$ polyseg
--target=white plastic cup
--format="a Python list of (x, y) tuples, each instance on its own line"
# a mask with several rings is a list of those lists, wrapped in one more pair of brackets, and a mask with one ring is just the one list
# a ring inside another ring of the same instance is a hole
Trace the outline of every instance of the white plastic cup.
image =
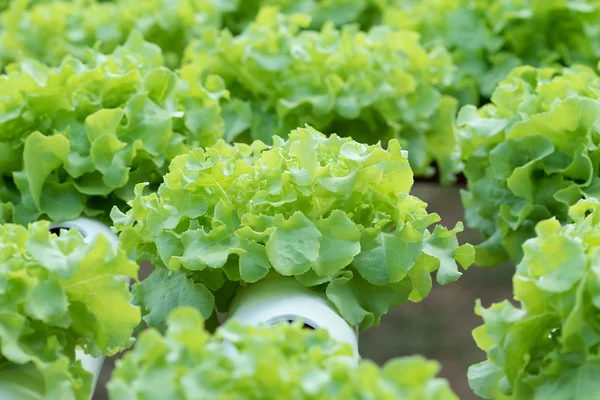
[(293, 278), (281, 277), (282, 278), (266, 279), (239, 289), (228, 310), (228, 319), (234, 319), (248, 325), (255, 326), (263, 324), (273, 324), (283, 320), (288, 320), (292, 321), (300, 319), (308, 326), (315, 329), (321, 328), (326, 330), (333, 339), (349, 344), (354, 352), (355, 359), (359, 360), (358, 337), (357, 329), (352, 327), (340, 316), (324, 294), (316, 292), (302, 285)]
[(56, 229), (63, 228), (70, 229), (75, 228), (82, 234), (88, 243), (93, 241), (99, 234), (103, 234), (110, 242), (115, 250), (118, 246), (119, 239), (114, 232), (107, 226), (102, 223), (92, 219), (82, 217), (69, 221), (50, 224), (50, 229)]

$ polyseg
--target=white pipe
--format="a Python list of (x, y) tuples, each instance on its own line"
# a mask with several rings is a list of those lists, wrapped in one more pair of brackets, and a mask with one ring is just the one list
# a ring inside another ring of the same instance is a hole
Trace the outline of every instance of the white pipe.
[(359, 358), (357, 330), (349, 325), (337, 312), (334, 307), (327, 299), (325, 295), (309, 289), (299, 283), (293, 278), (281, 277), (283, 278), (268, 279), (240, 288), (233, 299), (228, 312), (228, 319), (235, 319), (245, 324), (255, 326), (261, 324), (272, 324), (282, 320), (295, 320), (300, 319), (309, 326), (316, 329), (321, 328), (326, 329), (332, 338), (350, 345), (354, 353), (355, 359)]

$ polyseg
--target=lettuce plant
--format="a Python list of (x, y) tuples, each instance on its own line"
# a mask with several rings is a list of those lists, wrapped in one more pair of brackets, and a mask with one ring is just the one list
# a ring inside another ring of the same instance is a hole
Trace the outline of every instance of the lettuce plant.
[[(130, 304), (131, 297), (126, 278), (136, 278), (138, 267), (136, 263), (129, 260), (123, 251), (113, 249), (108, 239), (101, 235), (91, 243), (85, 242), (83, 236), (75, 230), (63, 231), (59, 237), (49, 232), (49, 222), (37, 222), (26, 227), (10, 224), (0, 225), (0, 373), (20, 365), (33, 367), (44, 382), (46, 400), (68, 399), (89, 400), (92, 377), (75, 358), (76, 347), (83, 348), (85, 352), (93, 356), (110, 355), (131, 344), (131, 333), (140, 321), (140, 309)], [(34, 382), (28, 382), (25, 388), (34, 386)]]
[(459, 112), (457, 133), (466, 162), (467, 191), (462, 194), (467, 223), (483, 232), (487, 240), (479, 246), (477, 262), (482, 265), (492, 265), (510, 258), (518, 262), (522, 256), (521, 244), (533, 235), (536, 222), (553, 217), (563, 223), (568, 222), (568, 207), (581, 198), (596, 197), (600, 183), (598, 161), (599, 153), (596, 136), (599, 128), (597, 122), (600, 111), (600, 78), (590, 69), (581, 66), (565, 69), (535, 69), (531, 67), (518, 67), (497, 87), (492, 96), (492, 103), (477, 110), (474, 106), (466, 106)]
[(418, 356), (400, 358), (389, 361), (381, 368), (369, 361), (361, 361), (358, 366), (346, 360), (353, 354), (350, 348), (329, 338), (325, 330), (307, 330), (298, 325), (281, 324), (263, 327), (248, 327), (230, 321), (211, 336), (203, 327), (203, 320), (196, 310), (191, 308), (179, 308), (169, 315), (167, 333), (163, 336), (153, 328), (143, 332), (135, 348), (119, 361), (108, 385), (110, 400), (130, 400), (151, 398), (181, 400), (205, 398), (258, 399), (356, 399), (360, 398), (387, 399), (459, 400), (444, 379), (436, 378), (439, 368), (438, 364)]
[(16, 0), (11, 2), (0, 0), (0, 11), (5, 11), (1, 19), (4, 28), (0, 35), (0, 62), (4, 65), (25, 58), (33, 58), (50, 65), (58, 65), (67, 54), (84, 60), (86, 48), (97, 45), (101, 52), (110, 53), (125, 41), (132, 30), (139, 30), (147, 40), (160, 46), (165, 56), (167, 65), (172, 68), (177, 67), (184, 49), (188, 42), (197, 37), (205, 30), (225, 28), (237, 34), (253, 21), (261, 7), (267, 5), (276, 6), (284, 13), (289, 14), (301, 12), (313, 16), (312, 27), (319, 28), (327, 21), (332, 20), (337, 26), (358, 22), (365, 27), (371, 26), (381, 15), (370, 0), (256, 0), (250, 1), (228, 0), (117, 0), (104, 2), (97, 0)]
[(596, 200), (581, 200), (570, 208), (569, 215), (573, 222), (565, 225), (554, 217), (536, 224), (536, 236), (523, 244), (524, 256), (513, 279), (515, 299), (521, 303), (519, 308), (507, 301), (493, 305), (487, 309), (478, 304), (476, 312), (484, 318), (484, 324), (474, 330), (473, 335), (479, 347), (487, 352), (488, 360), (469, 368), (469, 382), (476, 394), (488, 399), (540, 400), (545, 399), (593, 399), (600, 393), (600, 359), (597, 351), (600, 341), (600, 328), (597, 317), (600, 310), (600, 270), (598, 266), (600, 227), (600, 203)]
[(15, 0), (2, 16), (3, 29), (0, 35), (0, 61), (5, 64), (25, 58), (33, 58), (43, 63), (55, 66), (60, 64), (63, 58), (68, 55), (82, 60), (86, 59), (86, 48), (98, 45), (97, 49), (104, 53), (111, 53), (117, 47), (125, 42), (131, 31), (136, 30), (142, 33), (145, 39), (160, 46), (164, 53), (168, 67), (177, 67), (185, 45), (202, 30), (218, 28), (221, 24), (221, 12), (216, 1), (208, 0), (117, 0), (109, 2), (102, 2), (91, 0), (61, 1), (38, 1), (31, 5), (31, 0)]
[(224, 78), (233, 100), (225, 115), (228, 128), (225, 133), (228, 140), (241, 140), (249, 135), (253, 139), (269, 143), (273, 135), (285, 136), (289, 131), (307, 123), (327, 134), (344, 134), (362, 142), (371, 143), (397, 138), (408, 151), (412, 167), (418, 175), (428, 176), (434, 173), (431, 163), (436, 161), (442, 182), (452, 182), (458, 169), (458, 151), (453, 133), (453, 121), (457, 103), (455, 99), (442, 94), (440, 89), (451, 82), (454, 70), (449, 54), (440, 46), (428, 52), (420, 45), (418, 33), (398, 32), (383, 26), (364, 33), (355, 26), (346, 26), (339, 30), (328, 22), (321, 31), (301, 30), (310, 24), (310, 16), (300, 14), (283, 15), (273, 7), (265, 7), (243, 33), (234, 37), (228, 30), (208, 31), (186, 51), (184, 63), (192, 63)]
[(364, 329), (377, 324), (390, 307), (399, 305), (408, 299), (418, 301), (427, 296), (432, 286), (430, 272), (437, 271), (437, 282), (444, 285), (460, 277), (456, 261), (466, 268), (472, 263), (473, 249), (469, 244), (459, 246), (455, 234), (463, 229), (460, 222), (452, 231), (438, 225), (431, 231), (427, 228), (439, 220), (439, 215), (427, 213), (425, 203), (409, 194), (413, 181), (413, 174), (397, 140), (391, 140), (386, 151), (379, 145), (366, 145), (335, 135), (327, 137), (308, 127), (292, 131), (286, 141), (275, 136), (272, 147), (260, 142), (230, 145), (221, 140), (213, 147), (195, 149), (174, 159), (156, 194), (143, 195), (144, 184), (136, 187), (136, 197), (129, 202), (131, 208), (124, 213), (115, 208), (112, 214), (123, 247), (139, 260), (150, 260), (156, 270), (136, 288), (137, 297), (143, 307), (144, 320), (150, 325), (164, 328), (167, 312), (178, 305), (195, 305), (207, 319), (212, 314), (215, 303), (219, 310), (226, 311), (237, 287), (275, 276), (293, 276), (302, 284), (324, 293), (349, 324)]
[[(11, 4), (15, 4), (13, 0), (0, 0), (0, 12), (2, 12), (9, 8), (10, 8)], [(53, 0), (29, 0), (28, 4), (31, 5), (35, 4), (41, 1), (55, 1)]]
[(337, 26), (341, 26), (351, 23), (357, 23), (363, 28), (368, 28), (381, 19), (380, 10), (375, 4), (380, 0), (258, 0), (252, 1), (232, 0), (229, 8), (223, 15), (223, 25), (235, 34), (242, 32), (255, 18), (261, 8), (265, 6), (277, 6), (282, 13), (289, 14), (300, 13), (312, 16), (311, 28), (320, 29), (326, 22), (331, 21)]
[(388, 0), (382, 10), (384, 23), (403, 29), (415, 30), (423, 34), (423, 42), (426, 46), (443, 44), (450, 50), (459, 71), (453, 86), (456, 93), (466, 103), (477, 104), (478, 93), (488, 99), (497, 84), (514, 68), (520, 65), (543, 67), (559, 64), (569, 66), (580, 62), (593, 68), (600, 57), (600, 43), (597, 32), (600, 27), (600, 5), (595, 1), (584, 0), (580, 1), (560, 0), (554, 1), (488, 0)]
[(87, 63), (68, 57), (57, 67), (51, 68), (29, 59), (10, 65), (0, 80), (0, 167), (0, 201), (6, 204), (4, 215), (10, 214), (11, 202), (14, 206), (13, 218), (16, 223), (27, 223), (42, 217), (54, 220), (68, 220), (83, 214), (103, 219), (112, 205), (122, 203), (133, 195), (133, 184), (146, 181), (157, 183), (164, 173), (169, 162), (174, 156), (187, 150), (188, 146), (209, 145), (224, 133), (219, 100), (228, 95), (220, 78), (201, 73), (192, 66), (175, 73), (163, 66), (163, 58), (158, 47), (143, 40), (135, 31), (126, 43), (108, 55), (89, 50)]

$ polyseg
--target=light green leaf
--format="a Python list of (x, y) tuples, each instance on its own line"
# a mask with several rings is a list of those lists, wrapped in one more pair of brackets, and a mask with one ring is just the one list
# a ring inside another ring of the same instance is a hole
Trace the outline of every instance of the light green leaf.
[(304, 273), (313, 267), (319, 256), (320, 245), (319, 244), (322, 235), (312, 222), (305, 217), (301, 212), (295, 212), (288, 220), (284, 220), (281, 216), (276, 216), (274, 223), (275, 229), (266, 244), (266, 249), (269, 260), (274, 269), (283, 276), (298, 275)]
[(244, 102), (236, 98), (234, 99), (223, 107), (223, 118), (225, 125), (224, 139), (228, 142), (232, 142), (241, 134), (250, 128), (252, 124), (252, 111), (249, 103)]
[(180, 259), (183, 266), (191, 270), (201, 270), (207, 266), (211, 268), (221, 268), (226, 262), (232, 248), (239, 247), (239, 240), (233, 233), (223, 226), (215, 229), (208, 233), (200, 229), (187, 231), (181, 235), (181, 241), (183, 245), (183, 254)]
[(421, 236), (408, 225), (403, 228), (392, 233), (387, 233), (364, 230), (361, 239), (361, 252), (355, 258), (354, 265), (362, 276), (369, 282), (375, 285), (385, 285), (398, 282), (405, 278), (408, 272), (423, 252), (423, 244), (421, 241)]
[(332, 275), (349, 265), (357, 254), (361, 252), (360, 237), (360, 231), (353, 222), (349, 219), (345, 213), (339, 210), (334, 210), (328, 218), (316, 221), (315, 225), (321, 234), (319, 257), (317, 262), (313, 268), (319, 275), (324, 276)]
[(82, 349), (91, 356), (112, 355), (133, 343), (132, 333), (140, 321), (140, 310), (132, 305), (127, 279), (136, 277), (138, 265), (127, 258), (123, 250), (114, 248), (107, 238), (100, 235), (90, 243), (76, 230), (62, 230), (59, 236), (50, 233), (49, 222), (37, 222), (26, 226), (7, 224), (0, 225), (0, 289), (2, 293), (0, 303), (0, 357), (3, 365), (0, 372), (0, 381), (4, 390), (12, 384), (24, 385), (20, 391), (39, 388), (39, 395), (48, 400), (86, 400), (90, 398), (92, 377), (75, 358), (75, 349)]
[(257, 327), (245, 326), (235, 321), (228, 321), (211, 335), (207, 332), (201, 315), (192, 307), (182, 307), (171, 312), (168, 317), (166, 333), (161, 334), (154, 329), (147, 330), (141, 334), (134, 350), (128, 353), (118, 362), (108, 387), (111, 398), (165, 398), (181, 400), (197, 397), (206, 398), (227, 398), (248, 397), (248, 387), (257, 398), (271, 398), (283, 390), (294, 397), (320, 400), (358, 398), (390, 398), (437, 400), (458, 400), (445, 380), (436, 377), (440, 366), (419, 356), (392, 359), (381, 368), (371, 361), (347, 362), (352, 353), (350, 346), (332, 339), (325, 330), (307, 330), (299, 323)]
[(162, 331), (166, 330), (166, 317), (170, 312), (178, 307), (185, 306), (193, 307), (199, 311), (202, 316), (206, 319), (213, 313), (214, 305), (214, 298), (212, 294), (204, 285), (193, 282), (187, 278), (185, 274), (180, 272), (170, 271), (164, 268), (156, 268), (149, 276), (140, 283), (136, 285), (136, 291), (138, 298), (143, 305), (143, 319), (150, 326)]
[(245, 240), (241, 240), (241, 248), (246, 251), (240, 255), (239, 273), (242, 280), (246, 282), (252, 283), (258, 281), (268, 274), (271, 267), (268, 257), (266, 247), (253, 241)]
[(124, 252), (112, 253), (112, 244), (103, 235), (99, 235), (86, 255), (80, 259), (81, 267), (68, 279), (64, 283), (63, 287), (68, 297), (70, 302), (79, 302), (85, 306), (88, 313), (94, 315), (95, 325), (94, 330), (90, 333), (93, 337), (86, 338), (84, 348), (95, 353), (100, 352), (102, 348), (117, 349), (120, 344), (127, 341), (140, 319), (140, 309), (130, 304), (131, 299), (128, 289), (128, 283), (125, 278), (137, 278), (138, 265), (128, 259)]
[(69, 141), (62, 135), (45, 136), (39, 132), (34, 132), (26, 138), (23, 154), (24, 172), (28, 180), (31, 195), (37, 207), (40, 207), (42, 189), (46, 180), (51, 173), (66, 161), (69, 150)]
[(564, 225), (554, 218), (542, 221), (536, 225), (536, 236), (524, 242), (524, 254), (513, 279), (514, 297), (519, 303), (518, 308), (507, 300), (484, 309), (479, 301), (475, 312), (483, 318), (484, 324), (473, 330), (473, 336), (478, 346), (487, 353), (487, 360), (471, 367), (468, 374), (471, 387), (477, 395), (489, 399), (505, 399), (590, 398), (599, 390), (595, 379), (599, 366), (594, 350), (600, 340), (597, 324), (590, 316), (597, 313), (598, 281), (596, 271), (599, 251), (597, 238), (599, 233), (600, 205), (597, 200), (581, 200), (569, 209), (569, 215), (573, 222)]
[[(186, 289), (204, 299), (209, 295), (220, 311), (226, 311), (239, 287), (250, 285), (268, 277), (286, 276), (314, 290), (327, 292), (336, 309), (349, 324), (366, 328), (378, 324), (382, 315), (406, 300), (420, 301), (432, 291), (431, 273), (439, 269), (438, 280), (445, 283), (459, 277), (456, 260), (466, 269), (473, 261), (473, 248), (468, 245), (459, 246), (456, 238), (460, 225), (453, 230), (429, 227), (439, 221), (439, 216), (428, 213), (424, 202), (410, 195), (413, 177), (406, 155), (397, 140), (390, 140), (386, 149), (380, 145), (368, 145), (335, 135), (328, 137), (307, 126), (290, 132), (287, 140), (276, 136), (271, 146), (259, 141), (250, 144), (218, 142), (213, 147), (199, 148), (175, 157), (156, 194), (145, 184), (138, 185), (126, 211), (113, 210), (114, 225), (120, 232), (121, 245), (137, 259), (150, 261), (157, 269), (153, 274), (152, 285), (157, 291), (161, 287), (160, 278), (170, 283), (176, 275), (168, 275), (167, 269), (185, 275)], [(164, 302), (151, 298), (152, 306), (145, 304), (142, 282), (137, 289), (139, 303), (149, 314), (153, 325), (163, 327), (169, 307), (155, 311)], [(213, 314), (203, 312), (205, 319)], [(170, 297), (160, 293), (159, 299)]]
[(45, 281), (38, 284), (32, 291), (26, 303), (26, 311), (29, 316), (47, 323), (59, 323), (60, 319), (66, 315), (68, 306), (67, 297), (60, 285), (57, 281)]

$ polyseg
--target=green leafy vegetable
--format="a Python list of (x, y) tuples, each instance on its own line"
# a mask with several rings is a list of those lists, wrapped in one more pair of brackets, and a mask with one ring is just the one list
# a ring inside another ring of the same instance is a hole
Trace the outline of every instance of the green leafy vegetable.
[(600, 342), (600, 328), (597, 317), (600, 310), (600, 270), (598, 266), (600, 227), (600, 203), (596, 200), (581, 200), (570, 208), (569, 215), (574, 222), (563, 226), (555, 217), (536, 224), (536, 237), (524, 242), (524, 256), (513, 279), (515, 299), (521, 302), (521, 307), (516, 307), (507, 301), (484, 308), (478, 303), (476, 312), (483, 317), (485, 324), (474, 330), (473, 335), (479, 347), (488, 353), (488, 360), (469, 368), (469, 382), (476, 394), (489, 399), (539, 400), (544, 399), (594, 399), (600, 392), (600, 359), (598, 353), (598, 346)]
[(440, 46), (428, 52), (420, 45), (418, 33), (410, 32), (396, 32), (386, 27), (376, 27), (368, 33), (359, 31), (356, 26), (345, 26), (340, 31), (331, 24), (325, 24), (321, 31), (301, 30), (310, 23), (310, 17), (302, 14), (283, 15), (274, 7), (264, 7), (254, 22), (239, 36), (233, 36), (228, 30), (207, 32), (186, 51), (185, 62), (222, 76), (235, 102), (223, 110), (227, 114), (232, 114), (228, 107), (235, 107), (236, 118), (232, 122), (226, 119), (228, 136), (240, 140), (249, 137), (269, 143), (273, 135), (284, 136), (293, 129), (308, 123), (326, 134), (338, 133), (366, 143), (386, 142), (396, 137), (408, 151), (412, 168), (418, 176), (428, 176), (434, 173), (432, 162), (436, 161), (442, 182), (453, 182), (455, 173), (460, 169), (458, 149), (454, 138), (453, 123), (457, 105), (455, 99), (443, 95), (440, 90), (452, 81), (454, 67), (447, 52)]
[(140, 321), (140, 309), (130, 304), (131, 296), (126, 278), (136, 278), (138, 268), (137, 264), (129, 260), (123, 251), (113, 249), (108, 239), (100, 234), (92, 243), (85, 242), (83, 236), (75, 230), (63, 231), (59, 237), (49, 232), (49, 222), (37, 222), (26, 227), (10, 224), (0, 225), (0, 372), (23, 365), (36, 368), (44, 382), (46, 400), (70, 399), (88, 400), (91, 388), (91, 376), (75, 359), (75, 351), (78, 346), (91, 356), (110, 355), (132, 344), (131, 333)]
[(5, 183), (0, 190), (0, 201), (14, 204), (14, 208), (1, 206), (3, 219), (11, 217), (18, 223), (27, 223), (42, 217), (60, 221), (75, 218), (82, 214), (105, 220), (109, 208), (132, 197), (134, 184), (145, 181), (155, 184), (165, 172), (169, 161), (176, 155), (186, 151), (188, 146), (211, 145), (224, 133), (219, 101), (228, 96), (220, 77), (200, 73), (192, 66), (183, 69), (177, 74), (164, 67), (160, 49), (142, 39), (135, 31), (124, 45), (108, 56), (89, 50), (87, 63), (68, 57), (57, 68), (51, 68), (29, 59), (10, 65), (0, 81), (0, 182)]
[(329, 20), (339, 27), (350, 23), (357, 23), (364, 28), (368, 28), (381, 19), (379, 7), (375, 6), (376, 0), (256, 0), (252, 1), (232, 0), (228, 10), (224, 9), (223, 20), (225, 27), (235, 34), (242, 32), (256, 17), (262, 7), (269, 6), (276, 6), (282, 13), (289, 14), (300, 13), (312, 16), (311, 28), (319, 29)]
[[(9, 8), (12, 2), (12, 0), (0, 0), (0, 12), (2, 12)], [(33, 3), (34, 4), (39, 0), (30, 0), (29, 4)]]
[(581, 198), (597, 198), (600, 181), (597, 159), (600, 155), (597, 144), (598, 120), (600, 113), (600, 78), (590, 69), (581, 66), (568, 69), (535, 69), (531, 67), (521, 67), (514, 70), (494, 91), (491, 104), (477, 110), (474, 106), (466, 106), (459, 112), (457, 134), (466, 162), (465, 173), (468, 183), (468, 190), (462, 193), (467, 223), (483, 232), (487, 240), (478, 247), (476, 262), (481, 265), (492, 265), (510, 258), (518, 262), (522, 256), (521, 244), (533, 235), (535, 223), (553, 216), (563, 223), (568, 222), (568, 207)]
[[(274, 276), (293, 276), (304, 285), (324, 292), (348, 323), (365, 329), (377, 323), (390, 307), (399, 305), (408, 299), (418, 301), (427, 296), (432, 286), (430, 273), (437, 270), (437, 280), (441, 285), (454, 281), (460, 277), (456, 261), (466, 268), (473, 262), (473, 248), (469, 245), (459, 246), (455, 234), (463, 229), (460, 222), (452, 231), (437, 225), (432, 232), (427, 228), (439, 220), (439, 215), (426, 213), (426, 204), (409, 194), (413, 181), (412, 172), (397, 140), (391, 140), (386, 151), (379, 145), (366, 145), (335, 135), (327, 137), (308, 127), (290, 132), (288, 141), (275, 137), (273, 147), (261, 143), (227, 145), (222, 139), (213, 147), (195, 149), (174, 159), (157, 192), (143, 196), (144, 184), (139, 186), (126, 214), (114, 208), (112, 215), (122, 246), (139, 260), (149, 259), (156, 268), (149, 279), (157, 275), (182, 296), (169, 295), (158, 285), (144, 282), (137, 287), (146, 321), (153, 326), (161, 326), (170, 310), (181, 304), (190, 305), (190, 297), (203, 310), (212, 305), (202, 316), (209, 319), (214, 297), (217, 305), (225, 310), (237, 287)], [(180, 279), (184, 273), (191, 282)]]
[(325, 330), (305, 330), (298, 324), (282, 324), (257, 328), (243, 326), (236, 322), (229, 322), (212, 336), (203, 328), (203, 320), (196, 310), (189, 308), (180, 308), (170, 314), (165, 336), (152, 329), (143, 332), (134, 350), (119, 361), (108, 386), (110, 400), (158, 399), (187, 400), (203, 398), (260, 399), (356, 399), (361, 398), (439, 400), (458, 400), (445, 380), (436, 377), (439, 367), (437, 363), (415, 356), (390, 360), (381, 368), (369, 361), (361, 361), (358, 366), (347, 360), (353, 354), (350, 348), (331, 339)]
[(488, 99), (495, 86), (514, 68), (521, 65), (544, 67), (559, 64), (568, 66), (579, 63), (595, 67), (600, 55), (600, 44), (597, 32), (600, 27), (600, 4), (593, 0), (572, 1), (568, 0), (545, 1), (496, 0), (388, 0), (382, 7), (383, 23), (402, 29), (416, 30), (423, 35), (423, 43), (427, 46), (443, 44), (449, 49), (458, 68), (452, 91), (466, 104), (477, 104), (479, 94)]
[(2, 15), (3, 30), (0, 34), (0, 59), (4, 65), (27, 57), (52, 65), (59, 65), (64, 57), (68, 55), (85, 61), (87, 48), (97, 45), (98, 50), (104, 53), (110, 53), (124, 43), (133, 30), (141, 32), (145, 39), (160, 46), (164, 53), (168, 67), (176, 67), (188, 41), (197, 36), (202, 30), (218, 28), (221, 24), (221, 12), (214, 3), (219, 2), (207, 0), (117, 0), (113, 2), (102, 2), (91, 0), (61, 1), (39, 1), (32, 5), (30, 0), (14, 0), (10, 8)]
[(600, 28), (600, 5), (594, 0), (522, 1), (518, 0), (212, 0), (117, 0), (105, 3), (91, 0), (63, 1), (15, 0), (2, 18), (3, 31), (0, 35), (0, 60), (5, 64), (27, 56), (57, 66), (65, 55), (70, 54), (80, 58), (84, 56), (84, 49), (98, 44), (100, 50), (108, 54), (125, 41), (132, 29), (140, 31), (146, 39), (159, 45), (164, 50), (168, 67), (178, 67), (184, 47), (191, 41), (214, 29), (225, 28), (237, 35), (249, 26), (264, 6), (275, 6), (284, 14), (302, 13), (312, 17), (310, 29), (321, 29), (328, 21), (339, 27), (352, 23), (365, 30), (382, 24), (403, 31), (415, 31), (421, 35), (426, 49), (442, 45), (452, 52), (452, 58), (458, 69), (449, 92), (458, 97), (463, 104), (478, 104), (480, 95), (487, 100), (496, 85), (514, 68), (520, 65), (546, 66), (582, 64), (593, 67), (600, 57), (600, 44), (597, 33)]
[(381, 16), (371, 0), (254, 0), (250, 1), (236, 0), (116, 0), (112, 1), (84, 0), (67, 1), (51, 0), (16, 0), (9, 2), (0, 0), (0, 11), (4, 11), (1, 21), (4, 28), (0, 34), (0, 61), (3, 65), (28, 57), (52, 65), (58, 65), (67, 54), (84, 60), (87, 47), (96, 46), (102, 53), (111, 53), (118, 46), (124, 43), (131, 31), (136, 30), (142, 33), (145, 39), (158, 45), (163, 51), (168, 66), (174, 68), (178, 66), (185, 46), (192, 40), (199, 37), (205, 31), (224, 27), (237, 34), (253, 21), (263, 6), (276, 6), (285, 14), (304, 13), (313, 16), (312, 27), (318, 29), (327, 21), (333, 21), (337, 26), (359, 22), (364, 27), (369, 27)]

